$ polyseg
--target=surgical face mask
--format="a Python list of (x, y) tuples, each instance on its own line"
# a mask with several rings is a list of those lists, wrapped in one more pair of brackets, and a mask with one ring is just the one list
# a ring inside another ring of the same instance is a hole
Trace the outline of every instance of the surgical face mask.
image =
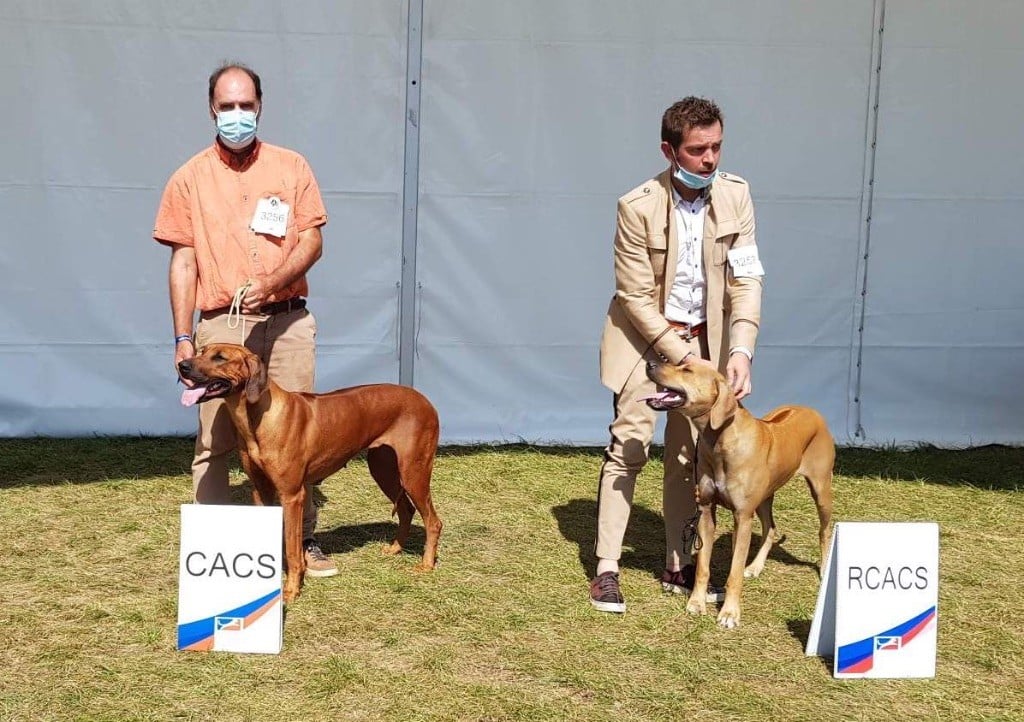
[(239, 150), (248, 146), (255, 136), (257, 128), (257, 115), (254, 111), (239, 109), (216, 112), (216, 124), (219, 136), (224, 145), (233, 150)]
[(717, 167), (713, 172), (706, 176), (693, 173), (685, 169), (681, 166), (677, 165), (673, 173), (674, 177), (687, 187), (696, 190), (700, 190), (706, 188), (714, 181), (718, 173)]

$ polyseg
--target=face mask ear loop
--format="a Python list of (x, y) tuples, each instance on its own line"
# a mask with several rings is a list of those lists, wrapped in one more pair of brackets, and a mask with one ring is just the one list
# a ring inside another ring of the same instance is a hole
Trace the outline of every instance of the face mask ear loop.
[(241, 326), (241, 336), (240, 345), (244, 345), (245, 341), (245, 320), (241, 308), (243, 300), (252, 283), (251, 279), (237, 289), (229, 307), (227, 323), (228, 328), (232, 330)]

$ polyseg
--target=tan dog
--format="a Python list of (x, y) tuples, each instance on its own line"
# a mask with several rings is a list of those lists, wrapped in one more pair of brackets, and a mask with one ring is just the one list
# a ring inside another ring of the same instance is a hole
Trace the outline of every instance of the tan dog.
[[(705, 598), (710, 572), (711, 551), (715, 535), (715, 509), (719, 504), (733, 511), (735, 523), (732, 558), (723, 605), (716, 620), (722, 627), (733, 628), (740, 623), (740, 595), (744, 577), (756, 577), (761, 573), (774, 540), (780, 540), (771, 511), (775, 492), (797, 473), (805, 477), (818, 510), (821, 568), (826, 558), (832, 507), (832, 473), (835, 455), (834, 444), (824, 419), (813, 409), (800, 406), (781, 406), (758, 420), (738, 403), (726, 379), (704, 362), (690, 362), (679, 366), (648, 363), (647, 376), (667, 391), (646, 398), (651, 407), (660, 410), (676, 409), (692, 419), (698, 432), (696, 475), (697, 502), (700, 508), (699, 537), (695, 583), (687, 605), (689, 613), (705, 613)], [(755, 558), (744, 570), (751, 540), (753, 518), (755, 511), (761, 523), (763, 540)]]
[(185, 404), (223, 397), (236, 427), (241, 464), (254, 486), (254, 503), (268, 505), (279, 499), (284, 511), (285, 554), (288, 572), (283, 596), (288, 603), (299, 595), (305, 569), (302, 545), (302, 516), (307, 484), (321, 480), (341, 469), (354, 455), (366, 449), (369, 472), (393, 505), (399, 521), (395, 540), (383, 550), (387, 554), (398, 554), (407, 540), (415, 510), (421, 514), (427, 537), (419, 570), (434, 569), (442, 524), (431, 501), (430, 482), (439, 434), (438, 412), (424, 396), (412, 388), (391, 384), (357, 386), (321, 394), (287, 392), (270, 380), (259, 357), (241, 345), (215, 344), (201, 349), (196, 357), (179, 363), (180, 375), (196, 384), (182, 396)]

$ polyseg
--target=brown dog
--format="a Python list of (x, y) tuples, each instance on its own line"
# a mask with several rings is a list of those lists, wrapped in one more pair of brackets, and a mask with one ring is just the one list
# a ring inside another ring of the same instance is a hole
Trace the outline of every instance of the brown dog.
[(196, 384), (182, 399), (193, 403), (223, 397), (236, 427), (241, 464), (254, 486), (254, 502), (268, 506), (279, 499), (284, 511), (285, 554), (288, 571), (283, 598), (289, 603), (299, 595), (305, 569), (302, 545), (302, 516), (307, 484), (324, 479), (344, 466), (357, 453), (366, 449), (369, 471), (386, 496), (392, 501), (399, 520), (396, 538), (383, 552), (397, 555), (407, 541), (414, 512), (420, 512), (427, 535), (420, 570), (433, 570), (442, 523), (431, 501), (430, 481), (439, 435), (439, 422), (436, 410), (424, 396), (412, 388), (391, 384), (364, 385), (320, 394), (287, 392), (270, 380), (259, 357), (241, 345), (213, 344), (199, 350), (197, 357), (179, 362), (180, 375)]
[[(711, 551), (715, 534), (715, 509), (719, 504), (733, 511), (735, 523), (732, 560), (723, 605), (716, 620), (722, 627), (733, 628), (740, 623), (740, 595), (744, 577), (756, 577), (761, 573), (773, 541), (780, 540), (772, 515), (773, 494), (798, 472), (807, 480), (819, 516), (820, 569), (826, 558), (832, 507), (832, 473), (835, 455), (834, 444), (824, 419), (813, 409), (800, 406), (781, 406), (758, 420), (740, 405), (725, 378), (704, 362), (690, 362), (679, 366), (648, 363), (647, 376), (667, 391), (646, 398), (650, 407), (660, 410), (676, 409), (692, 419), (698, 433), (696, 491), (700, 514), (698, 526), (699, 541), (695, 583), (686, 608), (690, 613), (703, 614), (710, 571)], [(763, 541), (754, 560), (744, 569), (750, 546), (754, 512), (761, 522)]]

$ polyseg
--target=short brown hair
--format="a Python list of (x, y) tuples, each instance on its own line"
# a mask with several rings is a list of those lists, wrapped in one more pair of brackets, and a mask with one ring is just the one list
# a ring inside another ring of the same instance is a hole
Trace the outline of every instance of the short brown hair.
[(682, 142), (687, 131), (694, 127), (704, 127), (719, 123), (725, 127), (721, 112), (716, 103), (708, 99), (692, 96), (688, 96), (669, 107), (662, 116), (661, 140), (670, 144), (676, 150)]
[(215, 87), (221, 76), (226, 72), (230, 70), (239, 70), (247, 74), (254, 84), (256, 96), (258, 101), (262, 102), (262, 93), (260, 77), (257, 73), (247, 66), (238, 62), (226, 62), (219, 67), (209, 76), (208, 93), (209, 102), (212, 106)]

